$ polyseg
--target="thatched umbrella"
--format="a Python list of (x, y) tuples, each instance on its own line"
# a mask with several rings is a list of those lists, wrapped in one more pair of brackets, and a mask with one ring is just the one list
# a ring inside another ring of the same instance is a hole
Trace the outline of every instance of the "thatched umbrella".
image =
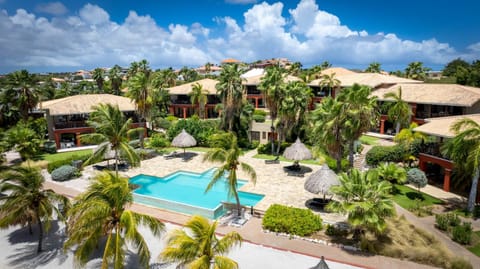
[(182, 129), (181, 133), (176, 136), (173, 140), (171, 144), (171, 145), (175, 147), (179, 147), (184, 149), (184, 157), (185, 155), (185, 148), (195, 146), (197, 143), (195, 139), (195, 138), (185, 131), (185, 129)]
[(321, 256), (321, 260), (319, 262), (316, 266), (309, 268), (312, 269), (329, 269), (329, 267), (325, 261), (324, 258), (324, 256)]
[(323, 193), (323, 198), (325, 201), (325, 197), (327, 194), (331, 195), (330, 189), (332, 186), (341, 184), (337, 176), (325, 163), (319, 170), (311, 174), (304, 184), (304, 189), (312, 193), (316, 194)]
[(294, 144), (293, 144), (285, 149), (283, 156), (287, 159), (295, 161), (294, 162), (294, 166), (298, 166), (298, 161), (302, 160), (311, 159), (312, 159), (312, 154), (310, 150), (301, 142), (299, 138), (297, 138), (297, 139)]

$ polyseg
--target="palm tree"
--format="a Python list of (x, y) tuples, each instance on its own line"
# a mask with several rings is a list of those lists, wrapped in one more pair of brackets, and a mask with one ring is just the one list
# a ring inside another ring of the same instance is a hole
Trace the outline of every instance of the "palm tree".
[(42, 252), (42, 245), (44, 229), (48, 231), (52, 217), (52, 213), (55, 212), (59, 218), (63, 218), (62, 214), (56, 206), (61, 203), (65, 209), (69, 207), (69, 200), (64, 196), (60, 195), (49, 189), (44, 189), (43, 184), (45, 180), (38, 168), (23, 166), (15, 166), (10, 168), (1, 175), (0, 192), (8, 194), (0, 198), (0, 216), (3, 216), (0, 220), (0, 227), (5, 228), (19, 224), (23, 226), (28, 225), (30, 234), (32, 234), (32, 224), (38, 224), (39, 230), (37, 253)]
[(151, 92), (153, 88), (150, 79), (145, 72), (138, 72), (128, 80), (128, 91), (126, 95), (128, 97), (134, 101), (136, 105), (137, 111), (140, 117), (142, 122), (148, 118), (149, 116), (150, 109), (152, 105), (152, 101)]
[(18, 110), (23, 120), (27, 120), (29, 116), (29, 112), (37, 106), (39, 99), (39, 90), (37, 89), (37, 85), (38, 79), (34, 74), (30, 74), (27, 70), (22, 70), (7, 74), (6, 79), (7, 86), (10, 92), (9, 96), (13, 101), (13, 103)]
[(405, 77), (417, 80), (425, 80), (426, 76), (426, 72), (431, 70), (430, 68), (424, 67), (422, 62), (417, 62), (410, 62), (405, 70)]
[(385, 230), (386, 226), (385, 218), (395, 215), (394, 205), (389, 195), (391, 188), (391, 184), (386, 181), (379, 181), (377, 173), (367, 172), (361, 172), (354, 168), (349, 174), (341, 173), (339, 177), (341, 185), (331, 187), (330, 191), (342, 198), (340, 201), (333, 200), (327, 205), (327, 209), (336, 212), (346, 214), (348, 222), (354, 227), (355, 231), (354, 237), (358, 238), (366, 229), (377, 234), (381, 234)]
[(84, 266), (92, 253), (98, 246), (101, 239), (106, 238), (104, 249), (101, 268), (123, 268), (127, 242), (136, 247), (140, 262), (143, 267), (148, 268), (150, 257), (150, 253), (145, 240), (138, 230), (139, 225), (144, 225), (150, 229), (156, 237), (164, 230), (164, 225), (156, 218), (127, 209), (133, 202), (132, 190), (126, 177), (122, 177), (110, 172), (101, 172), (94, 177), (86, 191), (77, 197), (72, 207), (68, 212), (69, 218), (69, 236), (64, 246), (67, 249), (74, 246), (76, 247), (74, 258), (79, 265)]
[(341, 93), (337, 97), (339, 101), (344, 103), (345, 108), (342, 110), (345, 111), (344, 129), (349, 149), (349, 161), (350, 167), (353, 167), (354, 157), (354, 143), (359, 139), (362, 134), (377, 125), (379, 115), (377, 111), (377, 97), (370, 97), (371, 88), (365, 86), (361, 86), (355, 83), (352, 87), (343, 89)]
[(177, 267), (198, 268), (202, 268), (207, 269), (211, 268), (222, 269), (234, 269), (238, 268), (238, 264), (234, 261), (224, 255), (234, 246), (241, 245), (242, 239), (240, 235), (234, 231), (226, 234), (220, 240), (216, 235), (217, 220), (210, 224), (208, 220), (200, 216), (194, 216), (184, 225), (189, 231), (182, 229), (174, 230), (169, 237), (167, 242), (167, 246), (160, 254), (161, 259), (170, 262), (180, 262)]
[(227, 176), (228, 194), (229, 197), (234, 197), (236, 201), (238, 213), (239, 217), (241, 214), (241, 206), (237, 189), (238, 186), (237, 181), (237, 171), (239, 168), (247, 174), (255, 185), (256, 179), (256, 172), (251, 166), (246, 163), (240, 162), (239, 158), (243, 153), (239, 147), (237, 141), (237, 137), (232, 133), (228, 133), (224, 134), (218, 135), (215, 139), (217, 140), (217, 145), (222, 145), (209, 151), (204, 156), (203, 160), (220, 163), (222, 164), (216, 171), (213, 176), (205, 191), (207, 192), (218, 182), (222, 180), (223, 176)]
[(418, 125), (417, 123), (413, 122), (408, 126), (410, 127), (406, 128), (403, 128), (399, 133), (398, 132), (394, 138), (394, 141), (401, 144), (406, 145), (404, 146), (409, 147), (416, 141), (424, 141), (428, 138), (427, 137), (426, 135), (420, 132), (415, 132), (414, 129), (419, 126)]
[(219, 78), (219, 82), (216, 86), (217, 92), (222, 102), (223, 106), (221, 122), (221, 129), (228, 131), (236, 131), (235, 129), (239, 124), (242, 105), (243, 91), (242, 82), (242, 78), (240, 77), (241, 71), (238, 64), (226, 64), (223, 68)]
[(96, 82), (98, 88), (101, 93), (103, 93), (104, 92), (103, 87), (104, 83), (104, 79), (105, 73), (103, 68), (95, 68), (92, 73), (92, 77)]
[(208, 91), (202, 87), (202, 85), (198, 83), (196, 83), (192, 85), (192, 90), (189, 94), (192, 105), (197, 105), (198, 111), (198, 116), (201, 118), (205, 118), (205, 114), (204, 111), (207, 100)]
[(365, 70), (365, 72), (370, 73), (381, 73), (381, 64), (377, 62), (373, 62), (371, 63), (370, 63), (368, 67)]
[(468, 118), (464, 118), (455, 122), (451, 127), (452, 132), (456, 134), (454, 138), (450, 139), (442, 148), (442, 151), (451, 159), (461, 168), (470, 173), (472, 177), (471, 189), (469, 194), (467, 208), (468, 212), (473, 212), (477, 193), (478, 182), (480, 173), (480, 124)]
[(321, 76), (321, 80), (319, 82), (319, 87), (323, 88), (327, 88), (329, 91), (329, 96), (335, 96), (335, 89), (341, 85), (341, 83), (336, 77), (336, 73), (331, 73), (330, 75), (326, 74), (325, 74)]
[(325, 97), (318, 107), (312, 112), (311, 117), (313, 124), (312, 141), (320, 147), (325, 148), (329, 155), (336, 159), (336, 169), (337, 172), (341, 170), (341, 163), (347, 142), (346, 138), (344, 125), (346, 114), (344, 103), (330, 97)]
[(402, 90), (400, 86), (398, 89), (398, 94), (393, 92), (386, 93), (383, 98), (389, 98), (393, 99), (394, 104), (389, 108), (388, 112), (388, 118), (394, 121), (396, 125), (396, 133), (399, 134), (401, 126), (406, 126), (410, 121), (412, 114), (411, 108), (410, 108), (409, 104), (402, 99)]
[(381, 163), (375, 170), (378, 174), (379, 179), (381, 180), (385, 180), (392, 183), (403, 184), (407, 182), (407, 175), (406, 170), (402, 167), (401, 167), (394, 163)]
[(92, 109), (95, 109), (90, 115), (90, 119), (86, 122), (95, 129), (94, 133), (80, 135), (83, 142), (99, 144), (93, 155), (85, 162), (85, 165), (90, 164), (96, 160), (103, 158), (110, 149), (114, 151), (115, 166), (115, 170), (118, 174), (118, 165), (120, 156), (127, 158), (132, 166), (136, 166), (140, 165), (140, 159), (138, 155), (128, 142), (128, 134), (136, 130), (129, 130), (132, 120), (130, 119), (126, 120), (124, 115), (120, 110), (118, 106), (114, 106), (110, 104), (100, 104)]
[(263, 92), (267, 107), (269, 111), (271, 122), (271, 128), (272, 132), (271, 139), (271, 153), (273, 156), (275, 151), (274, 144), (274, 137), (273, 133), (275, 129), (274, 127), (274, 123), (278, 115), (278, 111), (280, 103), (283, 97), (283, 93), (285, 85), (284, 78), (285, 70), (276, 64), (275, 66), (267, 67), (265, 76), (262, 77), (258, 88)]
[(121, 67), (117, 65), (114, 65), (109, 71), (109, 80), (110, 78), (112, 90), (115, 95), (120, 95), (120, 88), (122, 84), (122, 78), (120, 73), (121, 71)]
[(172, 68), (166, 68), (168, 69), (161, 70), (161, 73), (166, 87), (172, 87), (176, 85), (177, 74), (176, 74)]

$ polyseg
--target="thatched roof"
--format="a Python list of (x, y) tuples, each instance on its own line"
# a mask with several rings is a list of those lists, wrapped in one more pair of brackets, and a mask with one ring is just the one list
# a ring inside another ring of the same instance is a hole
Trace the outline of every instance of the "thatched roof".
[(321, 256), (321, 260), (319, 262), (316, 266), (309, 268), (312, 269), (329, 269), (329, 267), (325, 261), (324, 258), (324, 256)]
[(301, 142), (299, 138), (297, 138), (296, 142), (290, 146), (285, 149), (283, 156), (288, 159), (291, 160), (297, 161), (311, 159), (312, 157), (311, 151)]
[(185, 131), (185, 129), (182, 129), (181, 133), (176, 136), (172, 141), (171, 145), (175, 147), (178, 147), (183, 148), (195, 146), (197, 142), (196, 142), (195, 138)]
[(193, 85), (197, 84), (197, 83), (201, 85), (203, 89), (207, 90), (209, 95), (216, 95), (217, 92), (215, 87), (219, 82), (219, 81), (212, 79), (207, 78), (205, 79), (199, 80), (194, 82), (188, 83), (173, 87), (166, 89), (168, 90), (170, 95), (188, 95), (192, 90)]
[[(352, 73), (354, 74), (337, 75), (336, 73), (335, 78), (339, 80), (341, 87), (352, 87), (355, 83), (358, 84), (368, 86), (374, 88), (385, 85), (389, 86), (401, 83), (408, 84), (422, 84), (423, 82), (415, 80), (408, 79), (402, 78), (395, 76), (376, 73)], [(319, 78), (310, 82), (309, 85), (314, 86), (318, 86), (322, 79), (323, 78)]]
[[(258, 85), (261, 83), (261, 79), (265, 76), (265, 73), (260, 75), (248, 77), (243, 80), (242, 83), (244, 85)], [(287, 75), (284, 79), (285, 84), (286, 83), (294, 81), (301, 81), (301, 79), (297, 77), (291, 75)]]
[(426, 119), (427, 123), (424, 124), (414, 129), (414, 131), (423, 133), (429, 135), (437, 136), (438, 137), (451, 138), (455, 136), (455, 135), (450, 129), (453, 124), (460, 119), (467, 118), (471, 119), (480, 124), (480, 114), (472, 114), (470, 115), (453, 116), (447, 117), (434, 118)]
[(324, 195), (330, 195), (330, 187), (341, 184), (335, 172), (330, 169), (325, 163), (320, 169), (310, 175), (308, 179), (304, 182), (304, 189), (310, 192), (316, 194), (320, 193)]
[(385, 101), (390, 99), (384, 98), (384, 94), (392, 92), (397, 93), (400, 86), (402, 89), (402, 99), (407, 102), (422, 104), (429, 104), (442, 105), (457, 106), (470, 107), (480, 100), (480, 88), (466, 86), (455, 84), (400, 84), (384, 89), (379, 89), (372, 92), (372, 96), (377, 96), (378, 100)]
[(43, 109), (49, 109), (50, 115), (62, 115), (85, 114), (90, 113), (94, 110), (91, 108), (100, 104), (107, 104), (118, 105), (121, 111), (135, 111), (135, 104), (130, 99), (125, 97), (108, 94), (87, 94), (83, 95), (78, 95), (42, 102), (40, 106)]

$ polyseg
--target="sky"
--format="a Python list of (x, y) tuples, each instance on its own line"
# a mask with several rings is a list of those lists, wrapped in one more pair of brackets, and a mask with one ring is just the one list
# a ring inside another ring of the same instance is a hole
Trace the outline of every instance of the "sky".
[(286, 58), (293, 62), (300, 61), (305, 68), (327, 61), (333, 65), (364, 70), (371, 62), (379, 62), (386, 71), (403, 70), (410, 62), (419, 61), (434, 70), (440, 70), (451, 60), (461, 58), (470, 62), (480, 58), (480, 0), (408, 0), (396, 1), (374, 0), (293, 0), (275, 1), (237, 0), (178, 0), (172, 1), (138, 0), (45, 1), (33, 0), (0, 0), (0, 74), (22, 69), (32, 72), (49, 72), (72, 71), (117, 65), (128, 67), (131, 62), (146, 59), (154, 69), (163, 68), (197, 67), (209, 62), (218, 65), (223, 59), (233, 58), (246, 62), (275, 58)]

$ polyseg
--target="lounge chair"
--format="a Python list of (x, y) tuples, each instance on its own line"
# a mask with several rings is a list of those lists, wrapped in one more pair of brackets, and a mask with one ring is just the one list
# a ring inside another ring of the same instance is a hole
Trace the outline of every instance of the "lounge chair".
[(178, 155), (179, 154), (175, 151), (174, 151), (169, 154), (164, 156), (164, 159), (169, 159), (176, 158)]
[(265, 164), (278, 164), (279, 162), (279, 157), (278, 155), (275, 159), (271, 160), (265, 160)]

